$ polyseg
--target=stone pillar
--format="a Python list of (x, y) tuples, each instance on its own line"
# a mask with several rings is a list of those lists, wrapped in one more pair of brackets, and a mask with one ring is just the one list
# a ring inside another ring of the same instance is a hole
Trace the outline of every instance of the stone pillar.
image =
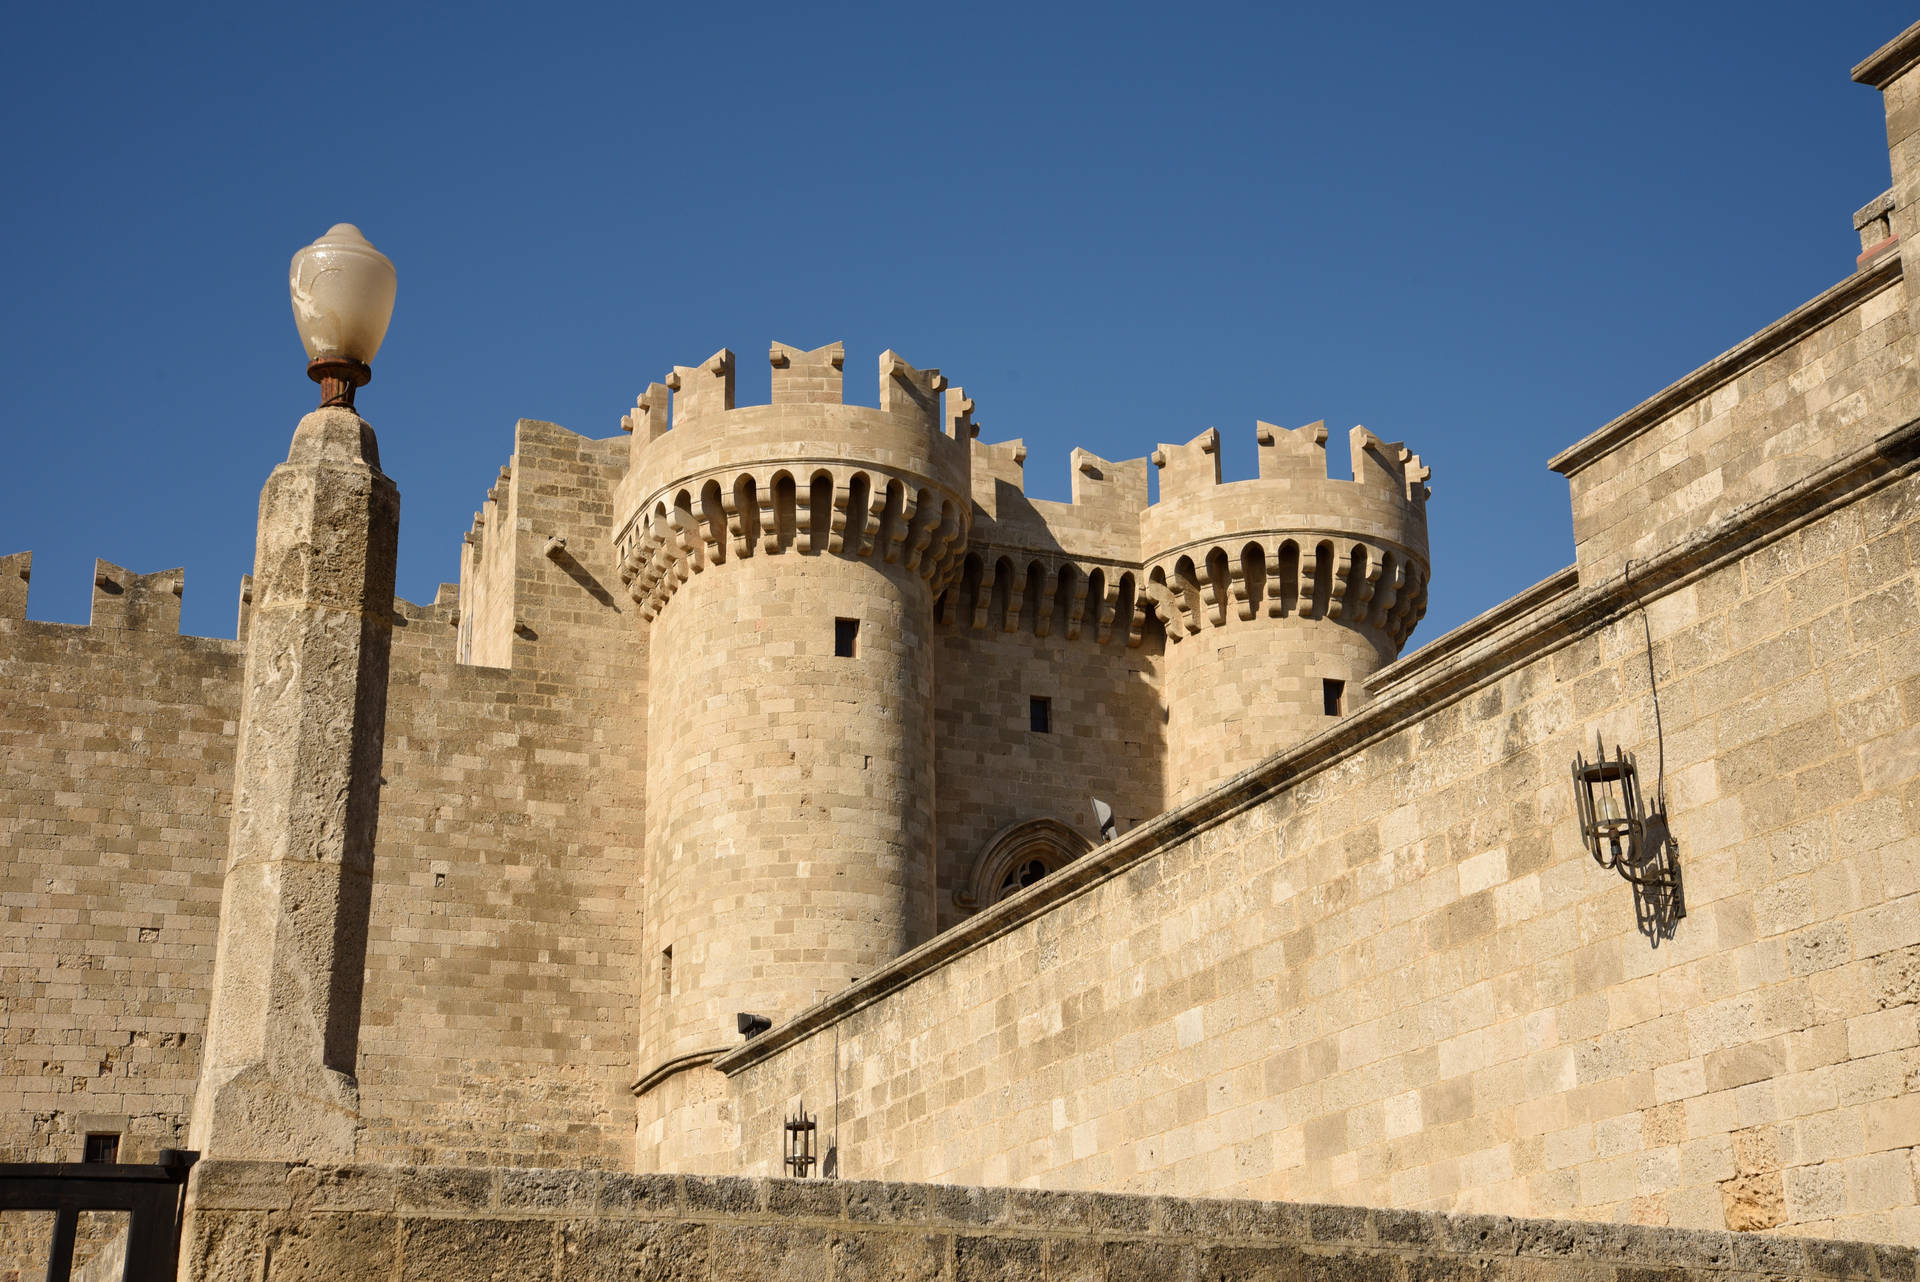
[(358, 1123), (356, 1061), (380, 780), (399, 511), (398, 489), (380, 470), (373, 429), (348, 409), (322, 409), (306, 416), (295, 431), (288, 459), (271, 473), (262, 494), (233, 793), (233, 812), (207, 1036), (191, 1129), (191, 1144), (207, 1156), (287, 1161), (350, 1161)]

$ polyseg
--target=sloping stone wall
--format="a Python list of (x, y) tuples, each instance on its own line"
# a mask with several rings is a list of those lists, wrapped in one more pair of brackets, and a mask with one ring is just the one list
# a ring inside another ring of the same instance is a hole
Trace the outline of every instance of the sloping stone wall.
[[(802, 1100), (837, 1127), (844, 1176), (1295, 1199), (1920, 1241), (1914, 1158), (1920, 1147), (1920, 638), (1920, 470), (1912, 426), (1820, 482), (1698, 535), (1679, 552), (1621, 577), (1561, 575), (1518, 607), (1389, 669), (1371, 709), (1203, 799), (1149, 822), (717, 1062), (736, 1100), (735, 1172), (778, 1171), (781, 1120)], [(1651, 796), (1662, 752), (1688, 914), (1657, 941), (1640, 933), (1632, 889), (1586, 854), (1574, 812), (1569, 765), (1600, 736), (1635, 750)]]

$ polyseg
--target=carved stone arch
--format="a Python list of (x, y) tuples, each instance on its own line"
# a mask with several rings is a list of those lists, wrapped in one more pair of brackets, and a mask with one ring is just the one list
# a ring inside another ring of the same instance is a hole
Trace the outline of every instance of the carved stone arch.
[(1349, 547), (1335, 564), (1335, 581), (1328, 617), (1355, 623), (1364, 622), (1369, 572), (1369, 551), (1365, 545), (1356, 542)]
[(1216, 545), (1207, 551), (1204, 561), (1202, 590), (1202, 605), (1205, 621), (1210, 626), (1217, 627), (1226, 624), (1231, 595), (1232, 561), (1225, 547)]
[(1146, 635), (1145, 628), (1148, 615), (1146, 598), (1140, 593), (1135, 574), (1130, 570), (1121, 572), (1118, 578), (1115, 617), (1127, 621), (1126, 643), (1129, 648), (1138, 648)]
[(977, 609), (985, 573), (984, 562), (979, 553), (971, 551), (965, 557), (961, 576), (949, 593), (950, 599), (949, 613), (942, 621), (948, 623), (955, 623), (964, 628), (970, 627)]
[(912, 572), (920, 568), (942, 519), (942, 509), (935, 501), (935, 495), (930, 489), (922, 488), (915, 494), (912, 511), (905, 523), (900, 552), (906, 569)]
[(1045, 870), (1039, 875), (1048, 875), (1093, 849), (1092, 843), (1068, 824), (1050, 817), (1021, 821), (999, 830), (975, 859), (965, 887), (955, 892), (955, 906), (968, 910), (982, 909), (1022, 888), (1020, 873), (1036, 863)]
[[(1301, 613), (1310, 617), (1321, 618), (1328, 617), (1330, 603), (1334, 596), (1334, 583), (1333, 564), (1335, 556), (1334, 544), (1329, 540), (1322, 539), (1316, 544), (1313, 553), (1313, 569), (1311, 579), (1311, 604), (1302, 603)], [(1303, 589), (1305, 586), (1305, 573), (1303, 568)]]
[[(1300, 572), (1301, 552), (1298, 542), (1292, 538), (1285, 538), (1278, 544), (1275, 561), (1275, 589), (1268, 597), (1267, 612), (1270, 617), (1281, 617), (1285, 615), (1302, 613), (1300, 605)], [(1308, 599), (1310, 604), (1311, 594), (1309, 590)]]
[(808, 554), (822, 554), (827, 551), (833, 524), (835, 478), (832, 471), (821, 466), (812, 473), (807, 492), (808, 520), (800, 528), (804, 541), (803, 551)]
[[(730, 505), (727, 509), (735, 554), (739, 556), (749, 555), (757, 545), (761, 535), (762, 520), (758, 480), (751, 472), (743, 472), (734, 478), (731, 496), (723, 496)], [(769, 516), (772, 508), (769, 502)]]
[(877, 518), (871, 537), (871, 550), (876, 550), (883, 561), (892, 563), (898, 560), (900, 545), (906, 532), (906, 519), (911, 510), (904, 485), (899, 479), (888, 477), (876, 505)]
[(950, 499), (941, 503), (941, 521), (929, 548), (928, 556), (919, 570), (930, 581), (937, 582), (944, 577), (948, 581), (959, 572), (958, 557), (954, 554), (966, 544), (966, 513)]
[(1177, 604), (1183, 616), (1182, 623), (1189, 634), (1197, 633), (1199, 629), (1200, 605), (1200, 576), (1192, 556), (1182, 554), (1175, 563), (1169, 584), (1175, 595)]
[(1233, 578), (1232, 591), (1235, 614), (1242, 621), (1254, 619), (1258, 613), (1266, 593), (1268, 576), (1264, 546), (1256, 540), (1247, 542), (1241, 550)]
[(1090, 628), (1097, 643), (1104, 644), (1107, 638), (1107, 631), (1111, 626), (1111, 620), (1106, 611), (1107, 571), (1097, 565), (1088, 571), (1085, 593), (1084, 625)]
[(1055, 594), (1056, 625), (1068, 640), (1078, 639), (1085, 608), (1085, 592), (1086, 580), (1078, 565), (1071, 561), (1065, 561), (1058, 567)]
[(1013, 563), (1009, 556), (1001, 555), (995, 561), (992, 567), (992, 576), (986, 591), (987, 614), (983, 618), (976, 612), (976, 626), (994, 629), (996, 622), (1003, 627), (1008, 616), (1010, 601), (1016, 600), (1017, 585)]
[(1008, 612), (1003, 623), (1003, 630), (1007, 632), (1019, 632), (1023, 624), (1032, 629), (1040, 612), (1041, 599), (1047, 577), (1044, 565), (1036, 557), (1017, 573), (1015, 584), (1011, 585), (1008, 598)]
[(717, 564), (726, 562), (728, 556), (729, 536), (725, 497), (718, 478), (709, 478), (702, 487), (698, 502), (698, 514), (704, 526), (709, 558)]
[[(774, 474), (762, 497), (763, 516), (762, 533), (764, 550), (772, 553), (795, 547), (800, 530), (798, 481), (790, 471), (782, 469)], [(772, 520), (767, 522), (764, 518), (770, 501)]]

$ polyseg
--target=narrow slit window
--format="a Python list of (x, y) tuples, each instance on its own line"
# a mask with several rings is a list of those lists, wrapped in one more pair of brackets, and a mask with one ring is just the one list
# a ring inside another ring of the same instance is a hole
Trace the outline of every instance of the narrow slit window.
[(121, 1136), (117, 1133), (88, 1133), (85, 1138), (83, 1162), (87, 1164), (117, 1164)]
[(859, 620), (850, 618), (835, 618), (835, 657), (851, 658), (856, 656), (859, 626)]
[(1323, 699), (1325, 716), (1338, 717), (1344, 714), (1344, 680), (1328, 678), (1323, 680)]
[(668, 999), (672, 994), (673, 972), (673, 952), (672, 947), (668, 946), (661, 951), (660, 974), (661, 996)]
[(1030, 730), (1035, 733), (1051, 733), (1051, 708), (1050, 697), (1034, 696), (1030, 698)]

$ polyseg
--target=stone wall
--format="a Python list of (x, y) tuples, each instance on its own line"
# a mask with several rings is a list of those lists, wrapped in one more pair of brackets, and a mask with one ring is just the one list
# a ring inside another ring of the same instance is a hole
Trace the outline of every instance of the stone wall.
[[(1373, 707), (1190, 805), (1172, 811), (718, 1062), (734, 1095), (736, 1170), (777, 1170), (780, 1119), (802, 1095), (825, 1119), (837, 1088), (841, 1171), (848, 1176), (1252, 1196), (1920, 1240), (1920, 1093), (1920, 492), (1911, 422), (1619, 575), (1573, 570), (1381, 673)], [(1577, 834), (1568, 765), (1599, 736), (1635, 750), (1651, 790), (1662, 757), (1689, 911), (1669, 935), (1641, 933), (1630, 887), (1589, 859)], [(1660, 707), (1656, 721), (1643, 628), (1650, 628)]]
[(1920, 376), (1912, 366), (1912, 326), (1900, 260), (1885, 257), (1559, 454), (1550, 465), (1570, 479), (1577, 561), (1584, 572), (1613, 573), (1626, 558), (1643, 559), (1683, 540), (1693, 529), (1723, 519), (1802, 479), (1920, 413)]
[[(630, 608), (614, 598), (607, 497), (624, 462), (625, 440), (597, 443), (550, 424), (522, 421), (504, 498), (513, 514), (492, 545), (493, 642), (511, 670), (462, 664), (457, 602), (448, 588), (431, 607), (396, 603), (381, 811), (358, 1069), (364, 1122), (358, 1151), (374, 1159), (621, 1166), (630, 1163), (643, 769), (645, 644)], [(177, 636), (179, 575), (135, 576), (103, 564), (93, 627), (25, 621), (27, 558), (17, 555), (0, 564), (0, 879), (6, 941), (0, 964), (0, 1154), (11, 1160), (78, 1161), (87, 1131), (121, 1132), (123, 1161), (184, 1141), (203, 1039), (231, 806), (230, 789), (242, 654), (236, 641)], [(554, 535), (568, 540), (557, 557), (544, 551)]]
[[(1038, 635), (1032, 611), (1022, 616), (1013, 632), (1003, 630), (1003, 618), (988, 617), (975, 629), (964, 595), (936, 636), (934, 708), (941, 929), (991, 903), (998, 886), (974, 885), (994, 869), (981, 866), (996, 838), (1016, 825), (1045, 819), (1070, 827), (1089, 846), (1099, 840), (1091, 802), (1096, 795), (1111, 805), (1122, 831), (1160, 812), (1164, 805), (1161, 769), (1165, 735), (1160, 699), (1158, 634), (1129, 649), (1124, 622), (1101, 644), (1094, 625), (1067, 637), (1067, 594), (1059, 593), (1044, 635)], [(1048, 698), (1049, 731), (1033, 732), (1030, 699)]]
[[(394, 636), (382, 799), (359, 1066), (365, 1132), (358, 1151), (370, 1160), (620, 1166), (630, 1163), (639, 940), (639, 875), (646, 739), (641, 714), (646, 651), (630, 604), (617, 600), (606, 497), (624, 460), (625, 440), (593, 441), (551, 424), (521, 421), (507, 485), (514, 522), (492, 542), (503, 559), (493, 570), (494, 608), (525, 626), (508, 637), (512, 669), (463, 665), (451, 589), (432, 607), (401, 606)], [(553, 556), (544, 550), (553, 536), (567, 541)]]
[[(121, 1133), (123, 1161), (182, 1142), (202, 1047), (219, 910), (241, 663), (237, 642), (178, 636), (177, 576), (118, 576), (94, 627), (25, 620), (27, 558), (17, 555), (4, 566), (17, 588), (0, 619), (0, 919), (0, 1157), (10, 1161), (79, 1161), (88, 1131)], [(171, 611), (113, 609), (161, 577), (170, 578)]]
[(562, 1171), (459, 1172), (397, 1168), (292, 1168), (266, 1163), (204, 1162), (196, 1169), (189, 1195), (183, 1275), (193, 1282), (265, 1282), (310, 1277), (597, 1279), (637, 1276), (667, 1282), (816, 1280), (823, 1282), (1249, 1282), (1304, 1277), (1379, 1282), (1472, 1277), (1487, 1282), (1665, 1282), (1683, 1277), (1733, 1282), (1811, 1278), (1912, 1282), (1916, 1253), (1908, 1248), (1484, 1216), (1454, 1216), (1265, 1202), (1210, 1201), (866, 1182), (717, 1179)]

